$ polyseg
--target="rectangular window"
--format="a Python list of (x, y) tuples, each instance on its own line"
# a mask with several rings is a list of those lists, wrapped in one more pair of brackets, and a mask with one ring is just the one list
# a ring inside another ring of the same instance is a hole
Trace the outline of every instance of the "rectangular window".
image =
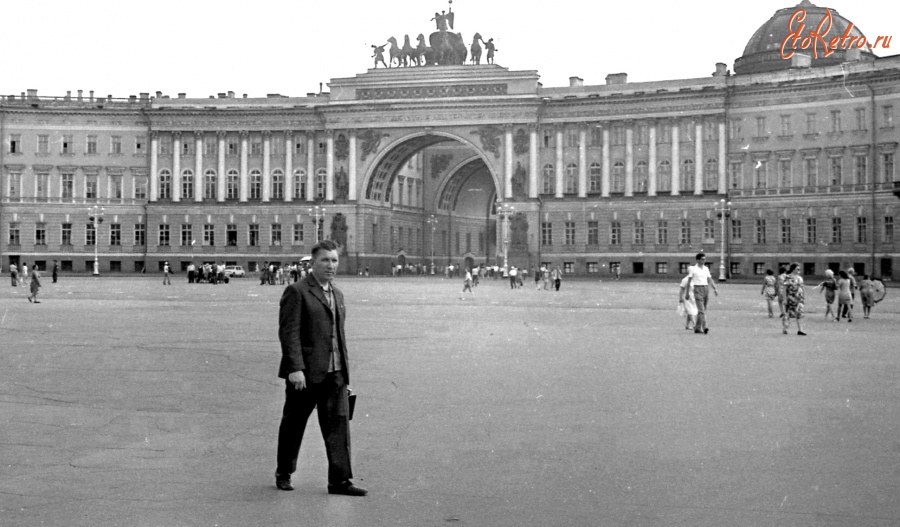
[(742, 138), (741, 123), (741, 119), (730, 119), (728, 122), (728, 140), (733, 141), (738, 140)]
[(766, 117), (756, 117), (756, 128), (757, 126), (756, 137), (759, 138), (763, 138), (767, 136), (766, 123)]
[(293, 226), (293, 244), (301, 244), (304, 240), (304, 231), (302, 223), (295, 223)]
[(134, 199), (147, 199), (147, 195), (148, 183), (147, 177), (142, 175), (134, 176)]
[(9, 246), (16, 246), (20, 245), (20, 228), (18, 223), (9, 223)]
[(867, 217), (861, 216), (857, 218), (857, 231), (856, 242), (862, 244), (867, 243)]
[(704, 243), (713, 243), (715, 238), (715, 221), (711, 219), (705, 219), (704, 222)]
[(552, 222), (541, 222), (541, 245), (546, 246), (553, 245), (552, 234)]
[(21, 173), (16, 172), (14, 173), (10, 173), (8, 179), (8, 197), (17, 200), (21, 197), (22, 193), (22, 178)]
[(42, 246), (46, 245), (46, 225), (43, 223), (37, 223), (35, 226), (35, 245), (39, 245)]
[(111, 138), (110, 153), (113, 155), (118, 155), (122, 154), (122, 147), (121, 136), (112, 136)]
[(737, 243), (742, 243), (742, 221), (739, 219), (733, 219), (731, 222), (731, 236), (732, 242)]
[(868, 183), (867, 172), (867, 155), (857, 155), (854, 159), (854, 182), (857, 184), (864, 184)]
[(86, 143), (86, 155), (93, 155), (97, 154), (97, 150), (98, 140), (96, 135), (88, 135)]
[(755, 182), (755, 188), (767, 188), (768, 186), (767, 174), (768, 162), (767, 160), (757, 159), (754, 164)]
[(236, 224), (227, 224), (226, 231), (226, 245), (230, 247), (234, 247), (238, 245), (237, 244), (238, 233)]
[(209, 137), (203, 137), (203, 145), (204, 155), (213, 157), (217, 156), (218, 150), (218, 144), (217, 137), (213, 136)]
[(639, 245), (643, 245), (645, 242), (645, 234), (644, 221), (640, 220), (634, 221), (633, 243)]
[(181, 247), (191, 246), (193, 241), (192, 228), (192, 224), (181, 224)]
[(96, 226), (92, 223), (86, 224), (85, 239), (85, 246), (93, 246), (97, 244), (96, 230)]
[(37, 154), (49, 154), (49, 135), (38, 135)]
[(804, 162), (806, 174), (807, 186), (812, 187), (817, 186), (817, 158), (805, 158)]
[(885, 216), (884, 219), (883, 242), (888, 244), (893, 243), (894, 231), (894, 216)]
[(894, 181), (894, 153), (883, 153), (882, 156), (882, 170), (883, 168), (882, 177), (882, 182), (890, 182)]
[(318, 141), (317, 145), (317, 149), (316, 153), (319, 155), (323, 155), (327, 153), (327, 142), (323, 140), (322, 141)]
[(564, 225), (565, 245), (575, 245), (575, 222), (569, 221), (565, 221)]
[(656, 274), (668, 274), (668, 263), (666, 262), (656, 262)]
[(736, 189), (742, 188), (742, 171), (743, 163), (740, 161), (731, 161), (728, 165), (728, 176), (731, 183), (731, 188)]
[(832, 235), (831, 244), (842, 244), (842, 232), (841, 217), (832, 217)]
[(64, 199), (72, 199), (74, 196), (74, 174), (63, 173), (61, 176), (61, 197)]
[(203, 245), (211, 247), (215, 245), (215, 228), (214, 224), (204, 224), (203, 231)]
[(46, 201), (49, 197), (49, 177), (50, 177), (48, 173), (36, 173), (36, 192), (38, 200)]
[(765, 263), (761, 262), (754, 262), (753, 265), (754, 275), (763, 275), (765, 272)]
[(147, 141), (146, 136), (136, 136), (134, 142), (134, 154), (139, 156), (146, 154), (146, 149)]
[(586, 266), (586, 270), (588, 274), (598, 274), (599, 272), (599, 262), (587, 262)]
[(616, 126), (618, 125), (612, 127), (612, 146), (621, 146), (625, 145), (626, 134), (624, 126)]
[(806, 221), (806, 244), (817, 244), (817, 219), (812, 217), (808, 217)]
[(841, 119), (841, 110), (831, 110), (831, 129), (832, 133), (838, 133), (842, 132)]
[(882, 127), (887, 128), (893, 128), (893, 109), (892, 105), (886, 105), (882, 107)]
[(306, 155), (307, 149), (307, 141), (305, 137), (300, 137), (294, 140), (294, 154), (299, 156)]
[(61, 244), (64, 246), (72, 246), (72, 223), (63, 223), (61, 226)]
[(253, 136), (250, 141), (250, 154), (256, 156), (262, 155), (262, 141), (261, 137), (257, 136)]
[(181, 140), (181, 144), (180, 148), (181, 150), (180, 155), (194, 155), (194, 150), (195, 144), (192, 138), (187, 136)]
[(681, 229), (680, 244), (691, 244), (691, 225), (689, 220), (681, 220)]
[(170, 246), (170, 225), (166, 224), (159, 225), (158, 238), (158, 246)]
[[(644, 145), (649, 144), (649, 126), (645, 123), (639, 123), (636, 128), (636, 139), (638, 144)], [(713, 141), (716, 140), (715, 136), (712, 137), (707, 140)]]
[(134, 246), (142, 246), (146, 245), (146, 224), (134, 224)]
[(587, 221), (587, 245), (599, 245), (599, 221)]
[(855, 108), (856, 124), (856, 130), (861, 131), (867, 130), (866, 108)]
[(831, 171), (831, 185), (838, 185), (842, 184), (842, 157), (830, 157)]
[(98, 175), (89, 175), (85, 177), (85, 199), (98, 199)]
[(779, 159), (779, 175), (780, 183), (782, 188), (789, 188), (793, 186), (792, 179), (792, 163), (791, 159)]
[(240, 147), (239, 143), (238, 138), (234, 137), (228, 137), (226, 141), (227, 143), (227, 150), (226, 152), (228, 156), (235, 156), (239, 155), (240, 151)]
[(756, 220), (756, 235), (755, 244), (766, 244), (766, 220), (760, 218)]
[(282, 246), (282, 228), (281, 224), (271, 224), (271, 239), (270, 244), (273, 246)]
[(791, 115), (781, 115), (781, 136), (791, 136), (793, 132), (792, 131)]
[(74, 154), (74, 137), (71, 135), (63, 135), (61, 146), (61, 154), (66, 155), (70, 155)]
[(252, 247), (259, 246), (260, 241), (259, 236), (259, 224), (250, 224), (248, 232), (248, 245)]
[(121, 246), (121, 224), (114, 223), (110, 225), (110, 238), (109, 242), (110, 246)]
[(570, 275), (574, 274), (574, 262), (563, 262), (563, 268), (562, 270), (564, 275)]
[(9, 139), (9, 154), (22, 154), (22, 143), (20, 134), (10, 134)]
[(115, 199), (122, 199), (123, 195), (123, 176), (119, 175), (110, 175), (110, 198)]
[(566, 146), (570, 148), (577, 148), (579, 145), (579, 130), (575, 129), (566, 129), (565, 136)]
[(542, 132), (542, 141), (543, 147), (548, 148), (555, 148), (555, 131), (551, 129), (543, 129)]
[(663, 245), (668, 243), (668, 228), (667, 221), (663, 220), (659, 220), (657, 226), (657, 244)]
[(806, 134), (814, 134), (817, 132), (816, 121), (816, 113), (806, 113)]
[(158, 141), (158, 151), (159, 155), (172, 155), (173, 147), (172, 139), (173, 141), (172, 135), (160, 135)]
[(612, 221), (610, 227), (610, 245), (621, 245), (621, 226), (620, 222), (616, 221)]
[(788, 245), (792, 243), (791, 228), (791, 222), (790, 218), (781, 218), (781, 243), (784, 244), (788, 244)]

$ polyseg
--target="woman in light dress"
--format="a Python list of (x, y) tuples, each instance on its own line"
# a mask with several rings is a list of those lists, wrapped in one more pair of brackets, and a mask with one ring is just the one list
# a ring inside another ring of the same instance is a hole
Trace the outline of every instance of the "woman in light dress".
[(776, 279), (772, 270), (768, 269), (764, 278), (764, 284), (763, 282), (761, 293), (765, 298), (767, 302), (768, 315), (769, 319), (774, 317), (774, 306), (777, 302), (778, 297), (776, 289)]
[(837, 314), (833, 306), (836, 296), (837, 284), (834, 278), (834, 272), (829, 269), (825, 271), (826, 279), (816, 287), (823, 289), (825, 295), (826, 309), (825, 315), (827, 318), (830, 314), (835, 320), (837, 318)]
[(803, 279), (800, 275), (801, 269), (799, 263), (795, 262), (790, 265), (786, 278), (783, 283), (784, 295), (784, 316), (782, 321), (784, 334), (788, 334), (788, 328), (791, 318), (797, 319), (798, 335), (803, 336), (807, 336), (802, 327), (802, 321), (804, 310), (805, 293), (804, 292), (804, 283)]
[[(837, 284), (838, 312), (840, 314), (847, 310), (846, 311), (848, 322), (852, 322), (853, 312), (852, 314), (853, 301), (852, 282), (847, 272), (840, 269)], [(840, 322), (840, 315), (834, 321)]]

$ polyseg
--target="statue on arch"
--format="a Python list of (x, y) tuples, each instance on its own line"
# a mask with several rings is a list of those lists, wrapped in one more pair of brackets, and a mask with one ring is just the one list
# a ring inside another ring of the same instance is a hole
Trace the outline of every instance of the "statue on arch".
[(522, 166), (521, 162), (517, 162), (516, 168), (511, 179), (513, 195), (515, 199), (525, 199), (525, 186), (527, 175), (527, 170)]
[(436, 12), (434, 18), (430, 19), (436, 23), (436, 29), (439, 31), (448, 31), (448, 29), (454, 29), (454, 20), (455, 16), (452, 10), (452, 4), (449, 8), (449, 12), (441, 11), (441, 13)]

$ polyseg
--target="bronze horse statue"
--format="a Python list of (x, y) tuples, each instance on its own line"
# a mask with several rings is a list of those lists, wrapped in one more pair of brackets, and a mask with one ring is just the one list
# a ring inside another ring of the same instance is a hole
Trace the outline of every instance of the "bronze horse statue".
[(430, 44), (435, 56), (435, 63), (439, 65), (464, 65), (468, 51), (460, 33), (453, 33), (446, 31), (439, 31), (431, 34), (429, 40)]
[(482, 53), (482, 48), (480, 42), (482, 38), (479, 33), (475, 33), (470, 49), (471, 55), (471, 62), (476, 65), (480, 64), (481, 57)]

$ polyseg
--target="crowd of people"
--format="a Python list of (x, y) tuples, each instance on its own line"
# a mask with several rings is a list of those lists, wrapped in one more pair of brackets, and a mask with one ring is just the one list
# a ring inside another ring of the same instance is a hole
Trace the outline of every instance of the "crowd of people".
[[(30, 303), (42, 303), (37, 300), (39, 291), (42, 286), (42, 276), (39, 268), (37, 264), (32, 265), (29, 273), (29, 267), (27, 263), (23, 261), (19, 266), (11, 262), (9, 268), (12, 287), (28, 287), (30, 293), (27, 298)], [(52, 282), (57, 284), (59, 271), (59, 265), (58, 261), (54, 260), (52, 270)]]

